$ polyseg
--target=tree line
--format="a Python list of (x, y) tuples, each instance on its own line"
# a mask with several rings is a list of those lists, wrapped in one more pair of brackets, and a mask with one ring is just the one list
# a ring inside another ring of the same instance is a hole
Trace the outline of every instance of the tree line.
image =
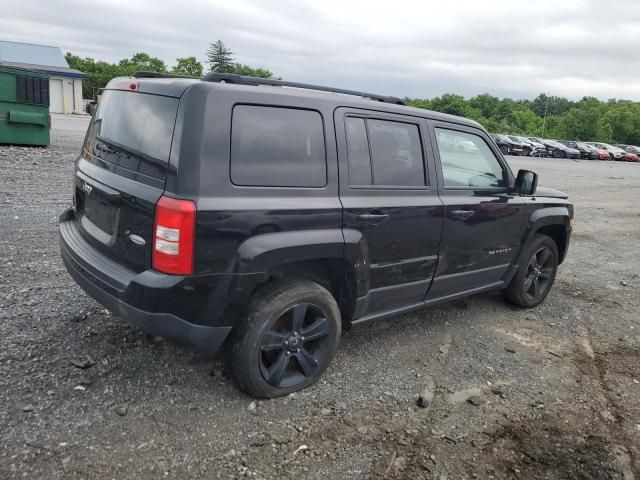
[[(431, 99), (405, 98), (406, 102), (412, 106), (470, 118), (478, 122), (491, 132), (561, 139), (640, 145), (640, 103), (615, 99), (601, 101), (593, 97), (585, 97), (575, 102), (562, 97), (541, 94), (532, 100), (516, 100), (483, 94), (467, 99), (457, 94), (445, 94)], [(160, 59), (141, 52), (115, 63), (104, 62), (67, 53), (66, 58), (70, 67), (82, 71), (88, 75), (88, 80), (83, 83), (83, 94), (86, 99), (92, 97), (96, 89), (103, 88), (113, 77), (130, 75), (137, 71), (148, 71), (200, 77), (204, 74), (203, 64), (194, 56), (178, 57), (174, 66), (170, 68)], [(236, 62), (233, 52), (220, 39), (209, 46), (205, 54), (209, 72), (230, 73), (256, 77), (271, 78), (275, 75), (266, 68), (254, 67)]]
[(468, 99), (454, 94), (445, 94), (431, 99), (406, 99), (407, 103), (412, 106), (465, 117), (475, 120), (491, 132), (558, 139), (589, 141), (640, 145), (640, 103), (613, 99), (601, 101), (593, 97), (584, 97), (576, 102), (565, 98), (541, 94), (532, 100), (516, 100), (483, 94)]
[[(83, 98), (92, 98), (97, 89), (104, 88), (111, 79), (120, 76), (128, 76), (139, 71), (145, 71), (198, 77), (202, 77), (205, 70), (203, 64), (194, 56), (178, 57), (173, 67), (167, 66), (163, 60), (143, 52), (136, 53), (130, 58), (126, 58), (114, 63), (106, 62), (88, 57), (82, 58), (69, 52), (64, 55), (70, 67), (81, 71), (88, 75), (88, 79), (83, 82)], [(206, 64), (209, 72), (230, 73), (248, 76), (267, 78), (271, 78), (275, 75), (267, 69), (260, 67), (254, 67), (236, 62), (231, 51), (222, 41), (218, 40), (210, 45), (206, 52)]]

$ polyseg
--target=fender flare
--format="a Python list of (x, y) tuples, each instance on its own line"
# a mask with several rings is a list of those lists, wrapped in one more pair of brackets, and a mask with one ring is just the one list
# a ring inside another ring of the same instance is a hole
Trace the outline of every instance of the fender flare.
[(334, 259), (345, 260), (354, 268), (358, 295), (363, 287), (368, 291), (368, 250), (362, 234), (355, 230), (337, 228), (331, 229), (301, 230), (269, 233), (254, 236), (248, 239), (239, 246), (233, 260), (229, 272), (237, 279), (232, 300), (236, 302), (244, 302), (256, 286), (267, 281), (269, 271), (284, 265), (304, 261)]
[[(533, 211), (528, 220), (523, 237), (522, 247), (529, 243), (539, 231), (542, 227), (553, 225), (563, 226), (567, 232), (567, 241), (571, 230), (570, 220), (571, 214), (567, 206), (555, 206), (551, 207), (544, 207)], [(561, 253), (560, 264), (566, 254), (566, 248), (564, 254)]]

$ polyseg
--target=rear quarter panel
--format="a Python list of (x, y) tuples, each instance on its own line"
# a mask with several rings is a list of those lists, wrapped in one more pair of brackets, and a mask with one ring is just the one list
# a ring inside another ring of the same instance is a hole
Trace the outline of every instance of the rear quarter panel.
[[(197, 205), (195, 268), (197, 273), (254, 273), (268, 270), (272, 264), (267, 257), (280, 264), (297, 261), (306, 257), (342, 256), (343, 237), (341, 231), (342, 211), (338, 193), (336, 146), (330, 105), (297, 96), (267, 95), (230, 86), (224, 92), (205, 83), (193, 86), (183, 98), (179, 141), (172, 153), (171, 162), (177, 172), (175, 190), (179, 197), (193, 199)], [(310, 109), (322, 115), (325, 142), (327, 186), (317, 188), (295, 187), (248, 187), (234, 185), (230, 178), (231, 122), (233, 107), (238, 104), (245, 104)], [(274, 256), (273, 249), (281, 252)]]

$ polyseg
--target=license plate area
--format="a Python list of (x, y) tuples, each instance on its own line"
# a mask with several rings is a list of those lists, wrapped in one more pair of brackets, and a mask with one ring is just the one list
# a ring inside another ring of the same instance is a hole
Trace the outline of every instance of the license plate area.
[(89, 193), (80, 188), (76, 188), (76, 203), (77, 217), (83, 229), (90, 235), (105, 245), (114, 245), (117, 234), (120, 205), (120, 201), (109, 198), (101, 194), (100, 190), (94, 189)]

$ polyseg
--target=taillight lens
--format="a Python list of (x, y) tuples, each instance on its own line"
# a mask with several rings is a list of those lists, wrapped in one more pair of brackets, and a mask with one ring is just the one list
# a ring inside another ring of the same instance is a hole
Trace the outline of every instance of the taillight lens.
[(163, 195), (156, 204), (153, 238), (152, 265), (154, 269), (165, 273), (179, 275), (189, 275), (193, 273), (194, 236), (196, 216), (196, 206), (193, 201), (170, 198)]

